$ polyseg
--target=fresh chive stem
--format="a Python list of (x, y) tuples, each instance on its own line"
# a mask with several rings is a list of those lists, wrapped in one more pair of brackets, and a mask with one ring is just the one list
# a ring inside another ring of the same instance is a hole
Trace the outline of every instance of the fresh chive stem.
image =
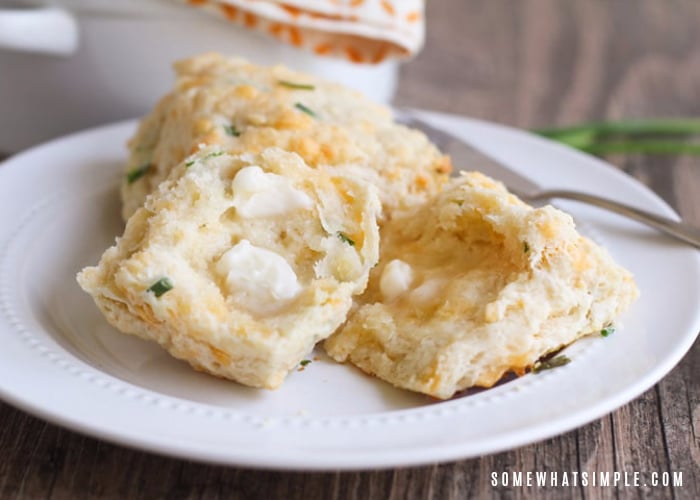
[(316, 113), (312, 110), (300, 102), (296, 102), (294, 106), (299, 110), (307, 114), (312, 117), (317, 117)]
[(533, 373), (538, 373), (542, 371), (551, 369), (563, 366), (569, 363), (572, 360), (565, 355), (558, 355), (558, 356), (548, 359), (542, 361), (538, 361), (534, 363), (532, 370)]
[(597, 136), (606, 135), (683, 135), (700, 134), (700, 119), (684, 118), (672, 119), (627, 120), (603, 122), (591, 122), (573, 126), (563, 127), (543, 128), (532, 130), (537, 134), (553, 138), (584, 133), (592, 134)]
[(148, 289), (148, 291), (153, 293), (157, 298), (161, 296), (167, 292), (173, 289), (173, 285), (169, 278), (165, 277), (160, 279), (151, 285)]
[(127, 184), (131, 184), (137, 180), (142, 177), (151, 169), (152, 165), (148, 163), (132, 169), (127, 173)]
[(606, 325), (601, 331), (601, 336), (605, 337), (609, 336), (615, 332), (615, 327), (612, 325)]
[(294, 82), (286, 80), (278, 80), (279, 85), (293, 89), (302, 90), (314, 90), (315, 86), (311, 84), (307, 84)]
[(218, 157), (223, 155), (226, 153), (223, 151), (214, 151), (204, 156), (204, 157), (192, 159), (185, 162), (185, 167), (188, 168), (190, 167), (199, 161), (205, 161), (211, 158)]
[(347, 244), (351, 246), (355, 246), (355, 241), (350, 238), (349, 236), (344, 233), (340, 231), (339, 230), (336, 234), (336, 235), (340, 240)]
[(234, 137), (239, 137), (241, 134), (235, 127), (234, 125), (224, 125), (223, 127), (227, 135)]
[(674, 155), (700, 155), (700, 143), (687, 143), (676, 141), (658, 141), (645, 140), (643, 141), (622, 141), (596, 142), (589, 144), (580, 146), (579, 149), (592, 154), (602, 155), (607, 154), (632, 154), (636, 153), (647, 154)]
[(215, 151), (208, 154), (204, 157), (201, 159), (206, 160), (207, 160), (211, 158), (218, 157), (224, 155), (224, 151)]
[(683, 141), (683, 139), (695, 135), (700, 135), (700, 119), (690, 118), (669, 119), (627, 120), (603, 122), (592, 122), (574, 126), (534, 129), (535, 133), (589, 153), (599, 155), (618, 154), (696, 155), (700, 155), (700, 143)]

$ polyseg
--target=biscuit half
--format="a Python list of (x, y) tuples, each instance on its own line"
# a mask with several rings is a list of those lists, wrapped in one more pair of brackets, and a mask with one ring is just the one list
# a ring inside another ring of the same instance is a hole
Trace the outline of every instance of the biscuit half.
[(354, 90), (279, 66), (263, 67), (215, 54), (205, 54), (177, 62), (175, 88), (159, 102), (153, 111), (143, 119), (136, 134), (129, 142), (130, 153), (122, 185), (123, 215), (125, 220), (132, 214), (183, 159), (203, 145), (216, 145), (233, 154), (249, 152), (257, 153), (269, 147), (277, 147), (299, 154), (310, 167), (330, 166), (343, 170), (377, 185), (387, 219), (396, 210), (402, 210), (424, 201), (439, 191), (448, 180), (451, 167), (448, 157), (439, 152), (423, 133), (395, 124), (390, 109), (372, 102)]
[(370, 268), (377, 263), (379, 199), (373, 187), (334, 171), (309, 168), (298, 155), (271, 148), (256, 154), (230, 155), (215, 147), (207, 147), (184, 160), (173, 177), (163, 182), (131, 217), (121, 238), (103, 254), (98, 266), (85, 268), (78, 276), (80, 286), (91, 295), (110, 323), (121, 331), (157, 342), (175, 357), (185, 360), (197, 369), (255, 387), (276, 388), (316, 343), (331, 334), (345, 319), (354, 296), (365, 289)]
[(572, 217), (550, 206), (534, 209), (507, 192), (503, 185), (479, 173), (464, 174), (432, 201), (407, 216), (395, 219), (382, 228), (381, 258), (377, 267), (372, 272), (367, 292), (345, 326), (324, 343), (328, 354), (339, 362), (349, 361), (367, 372), (398, 386), (444, 399), (472, 386), (491, 387), (508, 371), (523, 373), (540, 357), (568, 345), (583, 335), (602, 330), (630, 305), (638, 293), (630, 273), (613, 262), (608, 252), (576, 232)]

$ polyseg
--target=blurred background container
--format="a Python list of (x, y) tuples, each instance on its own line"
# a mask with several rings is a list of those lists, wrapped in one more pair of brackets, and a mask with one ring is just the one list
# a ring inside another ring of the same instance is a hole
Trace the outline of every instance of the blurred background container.
[(394, 94), (399, 63), (395, 59), (376, 64), (356, 64), (344, 59), (317, 56), (312, 52), (298, 49), (270, 37), (170, 0), (14, 0), (10, 3), (0, 1), (0, 152), (11, 153), (56, 136), (84, 128), (145, 114), (173, 84), (172, 62), (183, 57), (213, 50), (246, 58), (259, 64), (284, 64), (295, 69), (309, 72), (341, 82), (364, 92), (377, 101), (389, 102)]

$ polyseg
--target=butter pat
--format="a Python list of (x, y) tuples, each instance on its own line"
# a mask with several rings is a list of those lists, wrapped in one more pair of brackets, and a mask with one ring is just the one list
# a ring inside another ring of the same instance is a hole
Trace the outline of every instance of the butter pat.
[(426, 281), (412, 291), (409, 296), (409, 300), (415, 303), (425, 304), (433, 301), (439, 297), (441, 291), (447, 284), (447, 280), (440, 278), (433, 278)]
[(387, 300), (392, 300), (406, 291), (410, 287), (413, 280), (413, 272), (411, 266), (402, 260), (394, 259), (385, 266), (380, 279), (380, 290), (383, 297)]
[(222, 255), (216, 265), (216, 270), (225, 280), (228, 293), (232, 295), (245, 307), (255, 313), (263, 313), (275, 308), (282, 302), (292, 299), (302, 290), (294, 271), (284, 258), (272, 251), (252, 245), (249, 241), (244, 239)]
[(289, 179), (277, 174), (264, 172), (261, 167), (254, 165), (243, 168), (237, 173), (232, 182), (233, 196), (233, 205), (242, 217), (249, 218), (264, 217), (283, 214), (302, 209), (310, 209), (313, 205), (313, 200), (307, 195), (294, 187)]

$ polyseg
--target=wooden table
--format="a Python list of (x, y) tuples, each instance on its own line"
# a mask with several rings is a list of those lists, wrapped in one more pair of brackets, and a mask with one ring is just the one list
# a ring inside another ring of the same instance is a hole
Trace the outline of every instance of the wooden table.
[[(440, 465), (374, 472), (328, 473), (294, 473), (218, 467), (161, 457), (108, 444), (55, 427), (0, 402), (0, 498), (282, 498), (286, 499), (387, 498), (574, 498), (700, 498), (700, 343), (696, 343), (681, 363), (662, 381), (633, 402), (589, 425), (549, 440), (496, 455)], [(423, 53), (404, 68), (398, 103), (459, 113), (526, 128), (601, 119), (700, 115), (700, 3), (696, 0), (553, 0), (531, 1), (501, 0), (433, 0), (430, 5), (427, 45)], [(490, 472), (531, 471), (683, 471), (683, 488), (493, 488), (490, 484)], [(695, 157), (608, 157), (612, 163), (648, 185), (689, 220), (700, 226), (700, 161)]]

